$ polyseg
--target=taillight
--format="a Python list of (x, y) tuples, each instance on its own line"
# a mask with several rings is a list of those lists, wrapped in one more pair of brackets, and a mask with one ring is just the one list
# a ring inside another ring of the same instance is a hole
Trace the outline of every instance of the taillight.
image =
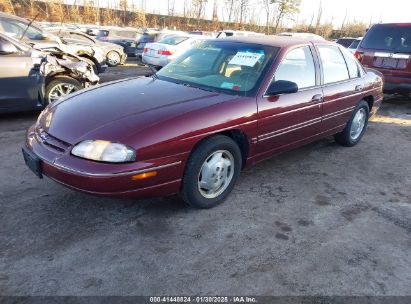
[(361, 63), (362, 57), (363, 59), (363, 54), (365, 53), (357, 51), (354, 53), (354, 55)]
[(158, 54), (161, 55), (169, 56), (173, 54), (173, 52), (169, 50), (158, 50)]
[(147, 52), (148, 50), (149, 49), (145, 47), (144, 50), (144, 52)]

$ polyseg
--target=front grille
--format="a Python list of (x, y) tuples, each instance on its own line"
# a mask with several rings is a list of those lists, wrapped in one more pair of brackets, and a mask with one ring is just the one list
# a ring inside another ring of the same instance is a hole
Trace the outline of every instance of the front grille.
[(67, 151), (70, 146), (71, 145), (53, 136), (41, 129), (37, 130), (36, 134), (38, 141), (42, 143), (49, 148), (50, 148), (61, 153), (63, 153)]

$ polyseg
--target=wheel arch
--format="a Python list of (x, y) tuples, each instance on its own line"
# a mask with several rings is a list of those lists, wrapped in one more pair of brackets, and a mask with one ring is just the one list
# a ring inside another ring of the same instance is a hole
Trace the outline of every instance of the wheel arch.
[(222, 135), (231, 138), (238, 146), (240, 148), (242, 161), (242, 168), (244, 168), (246, 164), (246, 162), (249, 152), (249, 143), (248, 138), (245, 132), (239, 129), (232, 129), (230, 130), (226, 130), (217, 132), (209, 135), (196, 142), (191, 151), (190, 154), (191, 155), (201, 143), (205, 140), (217, 135)]
[(362, 99), (368, 103), (370, 114), (371, 112), (371, 110), (374, 104), (374, 102), (375, 100), (373, 95), (370, 95), (365, 97)]

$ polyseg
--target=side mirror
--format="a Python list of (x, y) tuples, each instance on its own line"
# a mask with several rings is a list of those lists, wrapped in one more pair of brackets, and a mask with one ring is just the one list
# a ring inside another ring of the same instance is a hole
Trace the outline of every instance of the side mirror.
[(283, 94), (289, 94), (298, 92), (298, 85), (294, 82), (283, 80), (279, 80), (271, 83), (266, 93), (267, 96), (273, 96)]
[(18, 50), (11, 42), (7, 41), (3, 41), (1, 42), (0, 43), (0, 54), (5, 55), (11, 54), (18, 53)]

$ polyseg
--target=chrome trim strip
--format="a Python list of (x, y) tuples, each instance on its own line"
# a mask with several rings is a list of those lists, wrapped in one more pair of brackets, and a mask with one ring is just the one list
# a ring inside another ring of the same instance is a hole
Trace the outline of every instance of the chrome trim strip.
[(387, 58), (389, 58), (391, 54), (392, 53), (382, 52), (375, 52), (374, 55), (374, 57)]
[(351, 107), (346, 109), (341, 110), (331, 113), (325, 115), (324, 114), (322, 118), (325, 119), (331, 118), (332, 117), (339, 116), (339, 115), (351, 112), (355, 107)]
[(302, 125), (302, 126), (288, 130), (284, 131), (285, 132), (278, 133), (262, 138), (259, 139), (259, 141), (263, 141), (266, 140), (279, 136), (286, 134), (290, 132), (298, 130), (303, 128), (306, 127), (313, 125), (317, 123), (321, 123), (321, 120), (318, 120), (311, 123)]
[(278, 135), (284, 134), (292, 131), (297, 130), (303, 127), (312, 125), (313, 124), (318, 122), (319, 124), (321, 121), (321, 117), (317, 118), (300, 123), (281, 129), (268, 133), (261, 135), (259, 137), (260, 140), (265, 140), (263, 139), (274, 137)]
[(132, 171), (116, 173), (109, 174), (91, 173), (77, 170), (55, 163), (48, 163), (52, 166), (58, 167), (58, 168), (68, 172), (71, 173), (94, 177), (112, 177), (125, 176), (143, 173), (155, 170), (158, 170), (178, 165), (182, 163), (182, 161), (177, 161), (179, 162), (175, 162), (159, 166), (143, 169)]

